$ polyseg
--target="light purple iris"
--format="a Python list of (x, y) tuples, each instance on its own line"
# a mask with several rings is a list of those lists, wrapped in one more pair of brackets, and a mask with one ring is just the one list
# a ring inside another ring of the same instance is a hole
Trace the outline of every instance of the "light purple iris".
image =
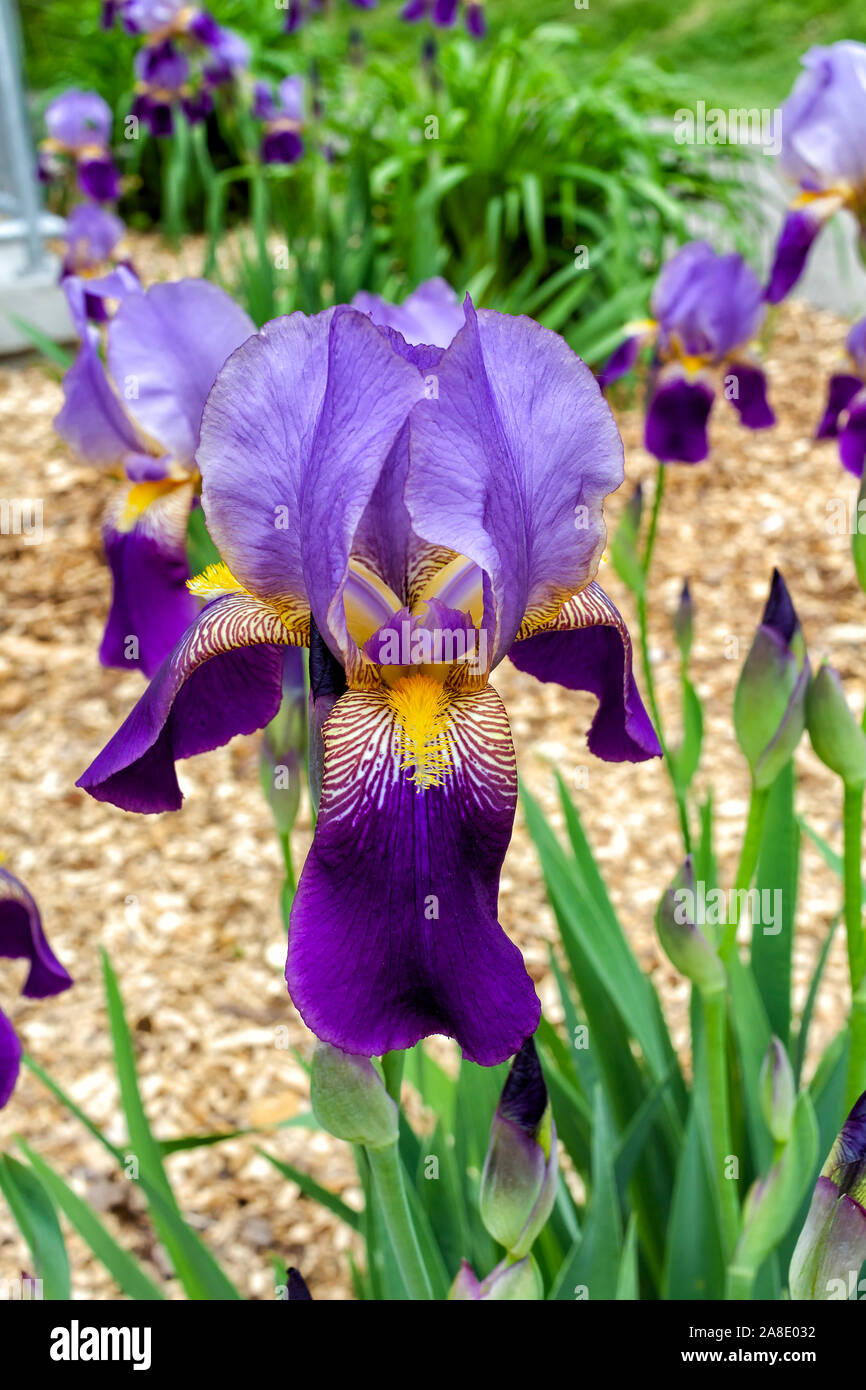
[(766, 313), (760, 284), (752, 269), (737, 254), (719, 255), (705, 242), (692, 242), (681, 248), (663, 269), (651, 298), (654, 319), (633, 325), (599, 377), (605, 386), (635, 367), (642, 344), (654, 341), (655, 351), (645, 430), (645, 447), (662, 462), (700, 463), (709, 453), (707, 425), (718, 383), (737, 411), (743, 424), (752, 429), (768, 428), (776, 422), (767, 400), (765, 375), (749, 349)]
[(859, 221), (862, 237), (866, 239), (866, 44), (843, 40), (830, 46), (810, 48), (801, 61), (805, 69), (781, 110), (782, 141), (780, 163), (783, 170), (802, 190), (787, 216), (778, 241), (766, 293), (769, 303), (780, 302), (800, 279), (814, 240), (824, 224), (842, 207), (848, 207)]
[(606, 759), (643, 761), (660, 750), (632, 676), (630, 640), (621, 617), (593, 579), (604, 544), (603, 498), (623, 480), (623, 447), (610, 411), (588, 370), (559, 337), (527, 319), (473, 309), (467, 300), (464, 326), (447, 348), (412, 345), (348, 305), (308, 318), (299, 312), (268, 324), (229, 358), (207, 399), (198, 453), (207, 526), (224, 560), (193, 583), (207, 604), (126, 721), (78, 783), (98, 799), (145, 813), (179, 809), (182, 799), (174, 762), (260, 728), (275, 716), (281, 697), (281, 648), (311, 642), (312, 740), (321, 738), (321, 798), (315, 833), (292, 910), (286, 979), (294, 1002), (315, 1035), (362, 1057), (408, 1047), (431, 1032), (455, 1036), (470, 1059), (490, 1065), (514, 1054), (539, 1021), (539, 1003), (518, 951), (496, 921), (498, 882), (518, 798), (515, 757), (505, 710), (487, 677), (506, 655), (532, 676), (598, 695), (588, 747)]
[(275, 99), (267, 83), (256, 83), (253, 107), (253, 115), (264, 122), (264, 131), (261, 144), (261, 157), (264, 163), (292, 164), (301, 158), (304, 152), (304, 142), (301, 133), (305, 117), (305, 90), (303, 76), (293, 75), (284, 79), (279, 85)]
[(851, 328), (845, 343), (851, 364), (851, 371), (835, 374), (830, 378), (827, 405), (816, 434), (816, 438), (838, 438), (840, 459), (846, 469), (858, 477), (862, 476), (866, 451), (866, 316)]
[[(130, 262), (123, 258), (120, 248), (126, 230), (122, 221), (115, 215), (97, 204), (81, 203), (72, 210), (67, 219), (65, 233), (66, 250), (61, 268), (60, 280), (64, 281), (71, 276), (81, 280), (86, 317), (93, 323), (102, 323), (109, 317), (108, 308), (112, 298), (113, 282), (109, 281), (106, 294), (104, 279), (118, 265), (123, 266), (132, 278), (137, 278)], [(94, 279), (99, 282), (96, 292), (88, 293), (87, 282)]]
[[(400, 12), (400, 16), (404, 21), (413, 23), (429, 16), (435, 26), (442, 28), (450, 28), (455, 25), (460, 7), (460, 0), (407, 0)], [(483, 0), (466, 0), (464, 7), (464, 19), (466, 30), (472, 37), (482, 38), (486, 35), (487, 27)]]
[(366, 291), (359, 291), (351, 302), (354, 307), (369, 315), (375, 324), (395, 329), (412, 345), (426, 344), (446, 348), (464, 323), (464, 312), (457, 294), (443, 278), (437, 277), (424, 282), (399, 304), (394, 304)]
[[(24, 997), (43, 999), (57, 994), (69, 988), (74, 982), (48, 946), (36, 904), (24, 884), (0, 866), (0, 957), (26, 959), (29, 963), (29, 970), (21, 992)], [(21, 1055), (21, 1045), (9, 1019), (0, 1009), (0, 1109), (8, 1102), (17, 1079)]]
[(120, 191), (119, 175), (110, 153), (112, 118), (110, 108), (97, 93), (72, 88), (66, 91), (49, 104), (45, 113), (46, 139), (40, 144), (38, 172), (42, 181), (51, 182), (61, 174), (66, 161), (74, 162), (80, 192), (98, 202), (114, 202)]
[[(99, 656), (104, 665), (139, 668), (148, 676), (155, 672), (198, 611), (198, 604), (187, 588), (186, 532), (198, 480), (194, 459), (203, 405), (218, 371), (231, 352), (255, 331), (251, 320), (221, 289), (205, 281), (188, 280), (153, 286), (145, 292), (117, 271), (99, 281), (65, 281), (81, 342), (79, 353), (63, 384), (65, 403), (54, 423), (59, 433), (80, 458), (93, 465), (124, 472), (128, 482), (109, 509), (102, 531), (113, 582), (113, 597)], [(105, 331), (107, 368), (99, 352), (99, 333), (87, 323), (81, 298), (85, 290), (121, 300)]]

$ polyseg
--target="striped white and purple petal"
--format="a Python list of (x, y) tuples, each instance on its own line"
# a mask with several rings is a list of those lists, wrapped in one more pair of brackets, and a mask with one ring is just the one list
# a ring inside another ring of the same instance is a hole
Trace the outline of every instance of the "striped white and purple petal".
[(557, 617), (511, 647), (509, 655), (515, 666), (542, 681), (553, 681), (568, 689), (590, 691), (600, 702), (588, 734), (588, 749), (606, 761), (642, 761), (661, 754), (660, 744), (642, 702), (632, 670), (632, 647), (627, 628), (619, 612), (595, 581), (565, 604)]
[(264, 727), (278, 712), (282, 694), (282, 648), (309, 640), (302, 615), (285, 615), (237, 587), (230, 591), (227, 575), (224, 592), (210, 600), (157, 673), (129, 717), (76, 784), (96, 798), (128, 810), (148, 813), (179, 809), (182, 799), (174, 761), (222, 746), (237, 734), (251, 733)]

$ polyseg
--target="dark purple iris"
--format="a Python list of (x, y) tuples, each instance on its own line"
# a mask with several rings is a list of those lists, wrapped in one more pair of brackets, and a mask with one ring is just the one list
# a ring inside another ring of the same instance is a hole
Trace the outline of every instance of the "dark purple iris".
[[(222, 290), (202, 280), (155, 285), (144, 293), (135, 278), (120, 270), (97, 280), (69, 277), (64, 284), (82, 344), (75, 362), (63, 381), (65, 403), (54, 426), (79, 457), (96, 466), (124, 470), (128, 482), (107, 512), (102, 535), (113, 582), (113, 598), (99, 654), (104, 665), (136, 668), (151, 676), (199, 610), (187, 587), (186, 528), (196, 489), (195, 453), (203, 404), (217, 372), (228, 355), (255, 330), (251, 320)], [(85, 296), (98, 295), (120, 303), (106, 330), (107, 370), (99, 353), (99, 338), (87, 322)]]
[[(51, 950), (46, 939), (36, 904), (24, 884), (0, 866), (0, 958), (25, 958), (29, 963), (29, 971), (21, 992), (24, 997), (42, 999), (58, 994), (71, 986), (72, 979)], [(18, 1076), (22, 1047), (9, 1020), (0, 1009), (0, 1109), (8, 1102)]]
[(539, 1004), (519, 953), (496, 921), (498, 881), (518, 798), (515, 760), (506, 713), (487, 677), (508, 654), (525, 672), (599, 696), (588, 745), (607, 759), (640, 761), (660, 752), (631, 674), (631, 643), (620, 615), (592, 579), (604, 544), (603, 497), (623, 480), (622, 443), (594, 378), (560, 338), (528, 320), (474, 309), (467, 301), (463, 326), (447, 347), (416, 346), (351, 307), (272, 321), (229, 358), (207, 398), (197, 456), (208, 528), (224, 560), (191, 586), (207, 603), (123, 726), (79, 781), (95, 797), (139, 812), (178, 809), (182, 800), (173, 763), (269, 723), (281, 702), (283, 646), (322, 642), (311, 681), (317, 714), (311, 745), (322, 740), (322, 787), (315, 835), (292, 910), (286, 979), (294, 1002), (315, 1034), (339, 1048), (365, 1057), (404, 1047), (435, 1031), (455, 1036), (469, 1058), (488, 1065), (513, 1055), (537, 1024)]
[(853, 326), (848, 335), (846, 346), (851, 365), (851, 371), (835, 374), (830, 378), (827, 406), (817, 431), (816, 438), (837, 438), (841, 462), (845, 468), (857, 477), (862, 476), (866, 451), (866, 316)]
[(651, 299), (654, 319), (632, 325), (599, 377), (605, 386), (635, 367), (642, 345), (654, 341), (655, 347), (645, 431), (645, 447), (662, 462), (700, 463), (709, 453), (707, 425), (718, 384), (737, 411), (743, 424), (752, 429), (770, 428), (776, 421), (767, 399), (765, 375), (749, 348), (760, 328), (765, 312), (761, 286), (752, 269), (736, 254), (718, 255), (706, 242), (692, 242), (681, 248), (662, 270)]
[[(429, 17), (435, 26), (442, 28), (451, 28), (455, 25), (462, 0), (406, 0), (399, 14), (404, 21), (413, 23)], [(464, 21), (467, 32), (474, 38), (483, 38), (487, 31), (486, 19), (483, 0), (466, 0), (464, 7)]]
[(293, 164), (303, 156), (305, 146), (301, 132), (304, 124), (305, 110), (304, 79), (300, 76), (294, 75), (286, 78), (279, 84), (276, 99), (267, 84), (260, 82), (256, 84), (254, 91), (253, 115), (265, 122), (260, 151), (263, 163)]

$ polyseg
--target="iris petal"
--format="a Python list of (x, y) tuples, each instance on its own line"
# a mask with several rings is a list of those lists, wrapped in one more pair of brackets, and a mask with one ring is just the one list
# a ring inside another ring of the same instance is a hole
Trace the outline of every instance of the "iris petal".
[(30, 998), (45, 998), (62, 992), (72, 984), (71, 977), (57, 959), (48, 944), (35, 901), (21, 882), (6, 870), (0, 868), (0, 957), (28, 959), (31, 967), (21, 993)]
[(589, 691), (599, 698), (599, 707), (588, 733), (588, 749), (607, 761), (642, 761), (661, 754), (660, 744), (642, 702), (632, 671), (632, 646), (626, 626), (614, 605), (595, 581), (568, 602), (553, 621), (513, 645), (509, 654), (515, 666), (540, 680), (557, 682), (568, 689)]
[(495, 618), (494, 664), (506, 654), (528, 611), (550, 615), (593, 575), (604, 543), (603, 500), (623, 479), (622, 443), (610, 411), (591, 372), (558, 336), (527, 319), (473, 309), (467, 300), (466, 324), (443, 355), (437, 369), (438, 395), (415, 406), (410, 421), (410, 462), (405, 498), (415, 531), (431, 543), (450, 546), (489, 575)]
[(107, 515), (103, 528), (103, 541), (113, 583), (112, 601), (100, 649), (100, 660), (105, 666), (138, 668), (149, 678), (160, 667), (197, 614), (199, 605), (187, 587), (189, 571), (186, 549), (186, 536), (194, 485), (167, 480), (136, 484), (124, 490)]
[(505, 711), (496, 693), (489, 686), (477, 694), (452, 697), (448, 741), (452, 767), (442, 784), (418, 793), (401, 761), (396, 716), (385, 694), (350, 691), (339, 700), (324, 728), (325, 764), (322, 797), (313, 844), (302, 874), (291, 917), (286, 980), (295, 1005), (316, 1035), (344, 1050), (367, 1056), (409, 1046), (433, 1032), (456, 1037), (469, 1059), (490, 1066), (512, 1055), (537, 1025), (540, 1007), (520, 954), (501, 929), (496, 913), (499, 874), (511, 832), (517, 793), (515, 758)]
[(293, 631), (273, 607), (243, 592), (232, 592), (208, 604), (167, 659), (120, 729), (76, 783), (94, 797), (131, 811), (154, 812), (179, 809), (182, 801), (174, 761), (219, 747), (238, 734), (248, 734), (263, 727), (276, 715), (281, 700), (282, 646), (301, 644), (309, 638), (301, 617)]

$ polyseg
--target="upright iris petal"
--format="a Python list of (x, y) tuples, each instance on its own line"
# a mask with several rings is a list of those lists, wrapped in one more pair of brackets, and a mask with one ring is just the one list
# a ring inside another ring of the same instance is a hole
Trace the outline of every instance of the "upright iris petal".
[[(142, 293), (136, 282), (119, 284), (106, 276), (102, 282), (68, 280), (64, 283), (82, 335), (78, 357), (64, 380), (65, 403), (54, 424), (60, 434), (86, 462), (126, 472), (128, 485), (109, 508), (102, 532), (113, 583), (113, 599), (99, 655), (104, 664), (137, 667), (149, 676), (155, 673), (196, 615), (199, 605), (187, 587), (186, 529), (197, 481), (194, 457), (204, 403), (218, 370), (232, 351), (254, 331), (252, 322), (221, 289), (201, 280), (157, 285)], [(102, 284), (124, 296), (106, 330), (107, 370), (99, 353), (99, 336), (85, 321), (83, 296)]]
[[(432, 1031), (455, 1036), (471, 1059), (490, 1065), (514, 1054), (538, 1023), (539, 1005), (519, 952), (500, 929), (496, 914), (499, 874), (511, 832), (517, 793), (514, 751), (504, 708), (486, 678), (513, 643), (560, 621), (566, 636), (599, 623), (612, 627), (602, 675), (580, 678), (600, 695), (605, 732), (597, 744), (629, 758), (656, 752), (630, 673), (627, 633), (601, 594), (571, 610), (591, 581), (603, 543), (602, 498), (622, 477), (622, 445), (593, 377), (559, 338), (528, 321), (475, 312), (468, 304), (465, 324), (447, 348), (414, 345), (350, 307), (275, 320), (235, 352), (219, 374), (205, 407), (198, 455), (208, 527), (225, 561), (194, 583), (208, 604), (119, 732), (79, 782), (95, 796), (134, 810), (164, 810), (181, 804), (172, 761), (269, 722), (280, 700), (280, 645), (311, 641), (311, 763), (322, 790), (315, 835), (292, 908), (286, 978), (295, 1004), (319, 1038), (361, 1058), (408, 1046)], [(432, 374), (440, 387), (431, 400), (426, 388)]]
[(866, 44), (846, 41), (810, 49), (802, 59), (804, 70), (780, 112), (782, 140), (780, 162), (783, 172), (802, 189), (783, 225), (771, 269), (766, 295), (770, 303), (780, 302), (799, 280), (816, 236), (828, 219), (842, 207), (850, 208), (859, 222), (862, 236), (866, 233)]
[(63, 93), (48, 105), (45, 114), (47, 137), (40, 146), (40, 176), (48, 181), (61, 171), (65, 160), (74, 161), (80, 192), (98, 202), (114, 202), (119, 195), (120, 179), (109, 150), (112, 119), (109, 106), (97, 93), (73, 88)]
[(395, 329), (411, 344), (429, 344), (443, 348), (447, 347), (464, 323), (464, 314), (457, 294), (442, 278), (436, 277), (423, 283), (399, 304), (393, 304), (365, 291), (358, 291), (352, 302), (353, 306), (368, 314), (374, 323)]

